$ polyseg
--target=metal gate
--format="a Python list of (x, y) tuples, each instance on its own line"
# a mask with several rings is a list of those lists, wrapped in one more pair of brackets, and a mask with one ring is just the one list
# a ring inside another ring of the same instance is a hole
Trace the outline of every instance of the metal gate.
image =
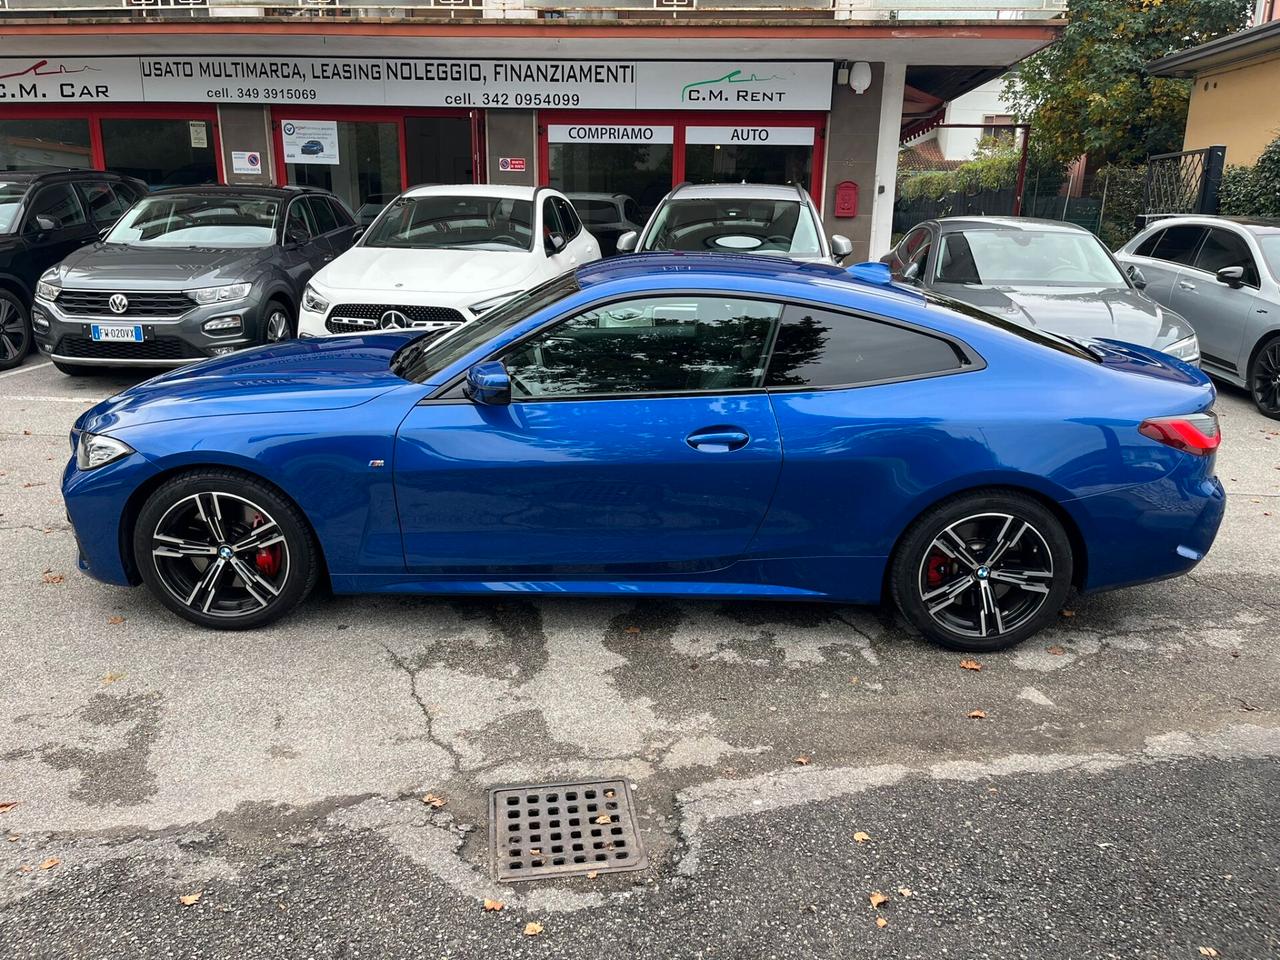
[(1194, 214), (1216, 215), (1219, 211), (1219, 193), (1225, 162), (1225, 146), (1213, 146), (1196, 150), (1152, 156), (1148, 160), (1144, 190), (1143, 212), (1139, 226), (1164, 216)]

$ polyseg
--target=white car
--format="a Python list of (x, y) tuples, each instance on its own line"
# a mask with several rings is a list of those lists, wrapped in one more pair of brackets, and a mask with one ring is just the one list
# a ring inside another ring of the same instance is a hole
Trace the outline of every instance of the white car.
[(465, 324), (518, 294), (578, 266), (600, 258), (600, 249), (564, 194), (545, 188), (493, 185), (456, 185), (412, 188), (392, 201), (351, 248), (318, 272), (304, 290), (298, 328), (300, 338), (403, 329), (447, 330)]
[(840, 263), (852, 253), (852, 242), (843, 235), (832, 235), (829, 240), (823, 233), (821, 217), (808, 193), (800, 186), (741, 184), (679, 185), (662, 200), (641, 233), (626, 232), (617, 239), (618, 253), (667, 251), (710, 252), (780, 256), (802, 261)]

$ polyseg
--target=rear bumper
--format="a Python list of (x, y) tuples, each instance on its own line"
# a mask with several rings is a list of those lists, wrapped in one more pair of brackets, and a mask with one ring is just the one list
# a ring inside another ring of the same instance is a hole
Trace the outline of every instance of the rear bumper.
[(1213, 472), (1213, 459), (1184, 455), (1184, 463), (1160, 480), (1063, 503), (1082, 533), (1087, 549), (1087, 566), (1083, 587), (1087, 591), (1103, 590), (1169, 578), (1189, 572), (1206, 556), (1216, 537), (1226, 508), (1225, 490)]

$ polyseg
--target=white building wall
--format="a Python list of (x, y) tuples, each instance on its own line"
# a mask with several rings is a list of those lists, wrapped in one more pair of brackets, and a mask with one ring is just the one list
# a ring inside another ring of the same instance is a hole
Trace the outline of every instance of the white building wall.
[[(1013, 112), (1002, 96), (1005, 79), (1001, 77), (990, 81), (951, 102), (948, 106), (945, 115), (945, 123), (982, 124), (987, 116), (1009, 115)], [(971, 158), (982, 134), (981, 129), (948, 129), (944, 127), (936, 131), (939, 147), (945, 159), (959, 161)]]

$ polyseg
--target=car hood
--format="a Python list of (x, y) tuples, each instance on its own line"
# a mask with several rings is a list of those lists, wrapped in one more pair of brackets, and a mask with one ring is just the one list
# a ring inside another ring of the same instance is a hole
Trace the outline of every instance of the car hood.
[(106, 432), (145, 423), (225, 415), (247, 416), (260, 413), (323, 412), (360, 405), (394, 388), (411, 385), (390, 371), (392, 354), (421, 333), (409, 332), (294, 341), (249, 350), (184, 366), (134, 386), (88, 410), (77, 426), (90, 432)]
[(63, 261), (58, 270), (62, 285), (68, 289), (127, 290), (180, 290), (250, 280), (258, 267), (270, 257), (272, 248), (254, 248), (226, 249), (177, 247), (167, 248), (98, 243), (79, 249)]
[(983, 310), (1024, 325), (1073, 337), (1096, 339), (1107, 338), (1161, 349), (1192, 334), (1192, 328), (1181, 316), (1153, 302), (1132, 289), (1108, 287), (1021, 286), (1017, 288), (952, 284), (936, 284), (937, 291)]
[(380, 296), (402, 293), (465, 295), (469, 302), (478, 302), (488, 291), (506, 291), (520, 289), (539, 266), (540, 261), (528, 251), (454, 250), (418, 250), (375, 247), (353, 247), (324, 268), (314, 278), (314, 284), (336, 291), (347, 290), (363, 292), (378, 291)]

